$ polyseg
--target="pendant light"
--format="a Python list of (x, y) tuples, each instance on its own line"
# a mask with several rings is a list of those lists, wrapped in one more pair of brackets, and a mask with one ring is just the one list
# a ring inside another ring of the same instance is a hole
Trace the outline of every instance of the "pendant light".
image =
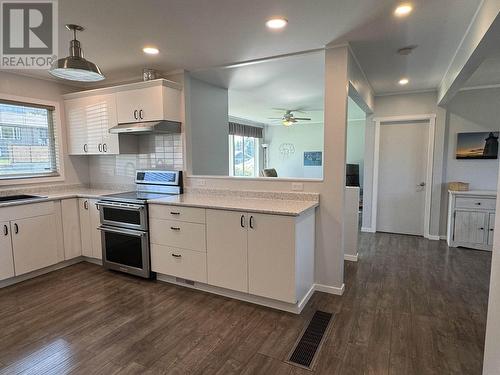
[(66, 28), (73, 32), (73, 40), (70, 41), (70, 48), (69, 50), (70, 54), (68, 57), (59, 59), (53, 63), (49, 71), (50, 74), (56, 77), (72, 81), (91, 82), (100, 81), (105, 79), (105, 77), (97, 65), (89, 61), (84, 58), (80, 43), (76, 38), (76, 32), (85, 30), (82, 26), (67, 23)]

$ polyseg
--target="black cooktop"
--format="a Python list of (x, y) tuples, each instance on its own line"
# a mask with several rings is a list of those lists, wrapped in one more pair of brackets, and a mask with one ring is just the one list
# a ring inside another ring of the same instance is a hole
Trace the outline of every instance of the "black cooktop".
[(101, 198), (103, 200), (122, 202), (143, 203), (147, 200), (155, 199), (160, 198), (171, 196), (173, 194), (159, 193), (155, 193), (135, 191), (130, 191), (128, 192), (118, 193), (106, 195)]

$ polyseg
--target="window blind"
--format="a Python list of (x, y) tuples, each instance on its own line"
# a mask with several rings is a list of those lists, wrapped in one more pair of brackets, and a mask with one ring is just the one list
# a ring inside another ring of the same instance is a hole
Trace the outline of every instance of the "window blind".
[(246, 125), (234, 122), (229, 122), (229, 134), (232, 135), (236, 135), (248, 137), (259, 138), (263, 138), (263, 133), (262, 128), (253, 126)]
[(55, 120), (54, 115), (55, 107), (1, 100), (0, 101), (0, 178), (15, 178), (57, 175), (59, 169), (58, 140), (54, 124)]

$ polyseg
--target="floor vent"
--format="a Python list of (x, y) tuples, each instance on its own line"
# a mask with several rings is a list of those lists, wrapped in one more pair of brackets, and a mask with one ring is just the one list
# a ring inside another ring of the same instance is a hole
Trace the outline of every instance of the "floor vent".
[(316, 356), (319, 352), (319, 350), (329, 326), (330, 321), (332, 320), (333, 314), (317, 310), (300, 337), (290, 355), (288, 362), (292, 364), (307, 368), (308, 369), (312, 368)]

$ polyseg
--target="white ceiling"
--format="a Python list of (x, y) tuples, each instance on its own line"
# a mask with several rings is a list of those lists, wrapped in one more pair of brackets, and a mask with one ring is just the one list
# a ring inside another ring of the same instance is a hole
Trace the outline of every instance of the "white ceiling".
[[(164, 72), (182, 68), (189, 70), (319, 48), (333, 41), (350, 41), (356, 54), (377, 94), (401, 90), (429, 89), (437, 86), (455, 52), (480, 0), (413, 0), (415, 10), (406, 20), (396, 20), (392, 14), (396, 2), (392, 0), (273, 0), (162, 0), (105, 0), (60, 0), (59, 55), (66, 55), (70, 33), (64, 29), (64, 23), (78, 23), (88, 28), (80, 36), (86, 57), (99, 64), (108, 78), (108, 83), (138, 78), (143, 67), (152, 67)], [(264, 21), (272, 15), (283, 15), (289, 19), (289, 25), (283, 32), (271, 32), (264, 27)], [(409, 57), (401, 57), (395, 54), (396, 49), (409, 44), (419, 44), (418, 49)], [(140, 49), (148, 43), (160, 47), (160, 56), (145, 56)], [(401, 75), (409, 75), (411, 84), (403, 88), (395, 84)], [(47, 72), (31, 72), (32, 74), (48, 76)]]

